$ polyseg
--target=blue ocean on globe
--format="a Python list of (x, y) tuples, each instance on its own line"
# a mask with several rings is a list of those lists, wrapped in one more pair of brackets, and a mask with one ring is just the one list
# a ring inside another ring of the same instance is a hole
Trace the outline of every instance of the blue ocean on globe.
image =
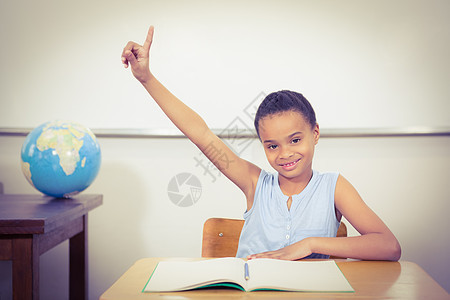
[(44, 194), (55, 197), (63, 197), (68, 198), (79, 193), (89, 187), (96, 177), (99, 171), (101, 162), (101, 150), (95, 135), (87, 128), (79, 124), (73, 122), (57, 121), (51, 121), (43, 124), (37, 127), (29, 133), (24, 142), (21, 151), (21, 160), (22, 170), (28, 182), (38, 190)]

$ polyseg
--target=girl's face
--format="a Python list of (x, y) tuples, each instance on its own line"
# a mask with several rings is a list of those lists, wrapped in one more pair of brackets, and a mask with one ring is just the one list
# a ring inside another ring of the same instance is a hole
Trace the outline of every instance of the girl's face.
[(318, 141), (320, 135), (317, 123), (312, 129), (310, 124), (305, 120), (302, 114), (295, 111), (288, 111), (267, 116), (258, 121), (260, 137), (264, 147), (267, 159), (272, 167), (283, 177), (287, 179), (309, 180), (312, 175), (312, 161), (314, 153), (314, 148)]

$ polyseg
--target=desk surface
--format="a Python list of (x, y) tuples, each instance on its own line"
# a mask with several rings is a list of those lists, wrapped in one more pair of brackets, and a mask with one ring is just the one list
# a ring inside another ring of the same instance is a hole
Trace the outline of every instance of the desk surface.
[(0, 194), (0, 234), (42, 234), (51, 231), (56, 228), (62, 223), (66, 223), (72, 219), (76, 219), (102, 204), (102, 195), (97, 195), (81, 194), (69, 199), (61, 198), (55, 198), (47, 196), (27, 194), (28, 195), (14, 194)]
[(146, 258), (138, 261), (115, 282), (100, 298), (100, 300), (137, 299), (214, 299), (223, 298), (244, 299), (253, 298), (274, 299), (287, 298), (291, 299), (298, 298), (318, 298), (341, 299), (348, 298), (352, 299), (365, 298), (430, 299), (450, 299), (449, 294), (422, 269), (415, 263), (403, 261), (398, 262), (337, 260), (338, 265), (354, 289), (356, 293), (304, 293), (267, 291), (245, 292), (229, 289), (215, 289), (168, 293), (141, 293), (143, 288), (157, 264), (160, 260), (197, 260), (195, 259), (169, 258)]

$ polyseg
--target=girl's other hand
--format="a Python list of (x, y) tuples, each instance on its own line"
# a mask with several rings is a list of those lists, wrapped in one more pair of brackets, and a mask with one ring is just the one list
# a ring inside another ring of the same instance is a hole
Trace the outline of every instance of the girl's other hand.
[(291, 245), (285, 247), (275, 251), (270, 251), (257, 254), (249, 255), (246, 259), (266, 258), (286, 260), (295, 260), (303, 258), (313, 253), (312, 252), (309, 241), (310, 237), (305, 239)]

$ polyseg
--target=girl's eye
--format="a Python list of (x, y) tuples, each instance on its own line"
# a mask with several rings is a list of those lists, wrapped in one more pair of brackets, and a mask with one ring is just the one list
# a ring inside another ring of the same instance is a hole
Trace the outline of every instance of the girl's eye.
[(293, 139), (291, 143), (295, 144), (296, 143), (300, 142), (301, 139), (300, 138), (297, 138)]
[(269, 144), (268, 149), (273, 150), (277, 148), (277, 145), (270, 145)]

